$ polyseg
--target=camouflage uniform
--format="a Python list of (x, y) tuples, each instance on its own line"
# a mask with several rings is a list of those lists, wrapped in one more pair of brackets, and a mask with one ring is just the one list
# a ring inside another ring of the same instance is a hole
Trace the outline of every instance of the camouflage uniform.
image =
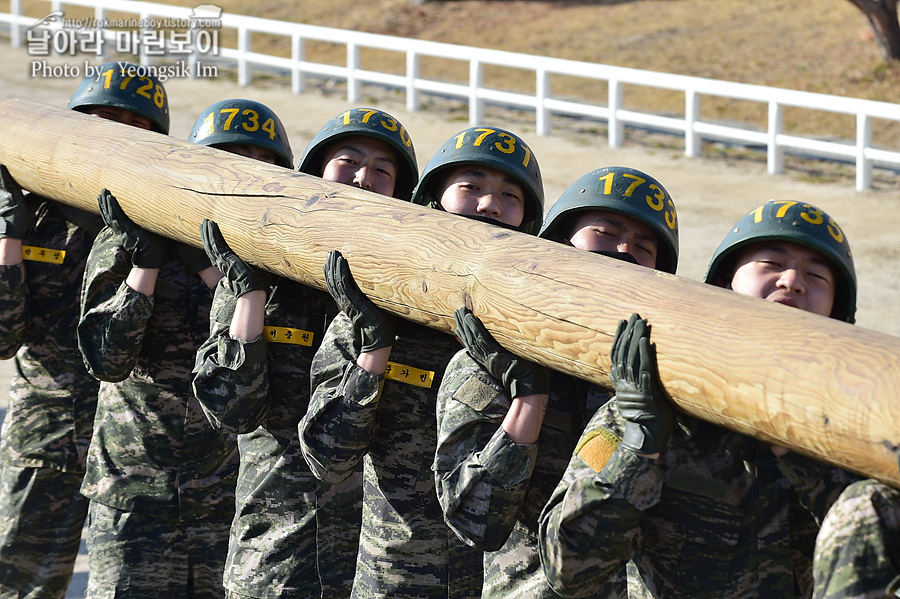
[[(553, 598), (559, 596), (550, 589), (541, 568), (538, 548), (537, 525), (540, 512), (561, 478), (587, 420), (588, 406), (605, 403), (609, 398), (609, 392), (582, 380), (557, 372), (551, 372), (551, 392), (538, 443), (528, 445), (516, 444), (503, 431), (501, 424), (511, 405), (511, 398), (502, 384), (473, 359), (466, 350), (461, 350), (450, 362), (438, 395), (438, 442), (434, 467), (438, 497), (447, 523), (465, 542), (484, 552), (485, 581), (482, 598)], [(619, 582), (619, 596), (627, 596), (623, 569)], [(617, 596), (610, 587), (603, 596)]]
[(106, 227), (98, 236), (88, 257), (82, 299), (82, 314), (78, 329), (79, 346), (91, 373), (102, 381), (94, 427), (82, 492), (92, 500), (88, 544), (92, 568), (88, 591), (90, 597), (111, 596), (126, 589), (144, 596), (175, 596), (185, 593), (189, 582), (182, 574), (192, 574), (193, 597), (221, 597), (228, 532), (234, 512), (234, 491), (238, 461), (235, 437), (212, 430), (191, 391), (191, 367), (196, 350), (206, 338), (212, 294), (200, 278), (171, 255), (161, 267), (153, 297), (132, 290), (124, 281), (131, 269), (131, 258), (122, 246), (122, 238)]
[(864, 480), (852, 484), (842, 493), (825, 518), (817, 540), (814, 563), (815, 599), (864, 599), (894, 596), (900, 586), (900, 496), (900, 490), (872, 480)]
[[(363, 599), (387, 597), (434, 598), (458, 598), (479, 597), (482, 582), (480, 553), (462, 544), (443, 522), (430, 467), (434, 458), (436, 439), (435, 402), (443, 371), (459, 346), (454, 337), (405, 321), (398, 321), (396, 341), (391, 352), (390, 370), (383, 380), (355, 365), (361, 349), (350, 319), (341, 312), (331, 323), (313, 364), (313, 395), (310, 410), (301, 423), (301, 443), (308, 463), (317, 477), (336, 483), (351, 473), (363, 460), (364, 495), (363, 520), (358, 561), (352, 597)], [(428, 387), (419, 385), (428, 384), (428, 371), (434, 376)]]
[(850, 479), (847, 472), (793, 453), (776, 458), (767, 444), (688, 416), (678, 415), (665, 452), (655, 461), (618, 446), (625, 426), (614, 399), (595, 414), (585, 430), (561, 482), (540, 517), (540, 546), (543, 566), (553, 588), (571, 597), (597, 590), (608, 576), (632, 558), (653, 597), (679, 598), (810, 597), (812, 593), (812, 556), (819, 521)]
[[(309, 404), (310, 372), (313, 356), (325, 333), (326, 323), (338, 312), (331, 295), (285, 279), (278, 279), (267, 300), (265, 320), (270, 329), (259, 340), (247, 343), (228, 334), (237, 298), (223, 279), (216, 288), (209, 337), (198, 352), (193, 389), (213, 427), (237, 433), (242, 463), (237, 485), (237, 511), (231, 533), (225, 579), (226, 588), (237, 595), (263, 598), (282, 597), (348, 596), (354, 573), (359, 528), (345, 525), (336, 530), (323, 527), (317, 549), (317, 498), (329, 489), (317, 490), (317, 481), (304, 460), (299, 444), (298, 425)], [(361, 505), (355, 492), (343, 506), (343, 522), (360, 522)], [(345, 498), (334, 490), (329, 498), (333, 508)], [(333, 551), (339, 551), (340, 559), (330, 559)]]
[(15, 357), (16, 372), (12, 381), (9, 407), (0, 436), (0, 598), (35, 593), (43, 597), (63, 597), (71, 578), (89, 503), (79, 492), (90, 440), (99, 383), (85, 370), (76, 342), (80, 291), (86, 259), (94, 237), (103, 225), (99, 217), (32, 194), (25, 197), (37, 218), (23, 243), (40, 259), (42, 250), (62, 250), (61, 262), (30, 259), (23, 264), (0, 266), (0, 311), (5, 317), (0, 323), (0, 359)]

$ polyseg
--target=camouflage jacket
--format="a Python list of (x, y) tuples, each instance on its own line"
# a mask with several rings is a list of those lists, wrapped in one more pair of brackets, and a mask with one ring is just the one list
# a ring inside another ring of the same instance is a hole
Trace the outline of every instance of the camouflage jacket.
[(391, 352), (389, 370), (383, 381), (354, 364), (361, 350), (350, 320), (341, 312), (330, 325), (312, 366), (313, 392), (310, 409), (301, 423), (301, 441), (306, 459), (316, 476), (334, 482), (348, 476), (362, 459), (365, 490), (359, 558), (352, 597), (367, 598), (391, 596), (440, 597), (479, 597), (481, 588), (481, 555), (459, 541), (442, 520), (431, 470), (437, 438), (435, 404), (444, 369), (460, 345), (453, 337), (409, 322), (398, 321), (398, 336)]
[(295, 596), (309, 597), (321, 595), (316, 559), (316, 480), (303, 459), (298, 437), (298, 424), (308, 407), (312, 358), (324, 335), (326, 322), (338, 312), (333, 300), (328, 294), (285, 279), (276, 279), (277, 285), (270, 290), (265, 317), (266, 329), (261, 339), (250, 343), (231, 337), (229, 331), (236, 300), (223, 278), (216, 288), (210, 320), (210, 334), (197, 353), (193, 389), (212, 427), (237, 433), (242, 464), (237, 483), (237, 513), (232, 527), (224, 584), (230, 591), (249, 597), (267, 598)]
[(79, 314), (79, 300), (85, 264), (93, 239), (103, 225), (99, 217), (32, 194), (25, 199), (35, 208), (35, 223), (23, 242), (26, 259), (23, 264), (0, 267), (0, 360), (15, 356), (16, 372), (11, 383), (11, 398), (0, 436), (0, 454), (7, 463), (22, 467), (48, 467), (67, 472), (83, 472), (91, 434), (99, 384), (86, 370), (77, 347), (76, 330)]
[[(557, 372), (551, 372), (551, 394), (538, 441), (532, 445), (515, 444), (500, 427), (511, 405), (508, 390), (472, 358), (466, 350), (460, 350), (449, 364), (438, 394), (438, 441), (434, 466), (437, 491), (446, 522), (464, 541), (484, 551), (485, 584), (482, 598), (559, 598), (550, 588), (540, 565), (537, 529), (539, 515), (562, 476), (588, 418), (589, 406), (601, 405), (609, 400), (610, 392), (582, 380)], [(608, 584), (601, 595), (607, 598), (627, 595), (624, 570), (616, 580)]]
[(875, 597), (894, 596), (900, 586), (900, 490), (874, 480), (864, 480), (852, 484), (845, 489), (826, 516), (816, 542), (814, 565), (815, 599), (866, 599)]
[(195, 353), (207, 335), (211, 293), (201, 279), (172, 257), (161, 267), (153, 296), (146, 296), (131, 289), (124, 281), (131, 269), (131, 260), (116, 234), (106, 227), (98, 236), (89, 254), (83, 289), (81, 319), (78, 326), (78, 343), (90, 373), (102, 380), (93, 437), (89, 452), (82, 493), (94, 501), (125, 511), (153, 514), (162, 519), (209, 517), (223, 518), (233, 514), (238, 455), (235, 436), (212, 430), (191, 390), (191, 368)]
[(812, 588), (812, 555), (818, 524), (851, 477), (847, 472), (793, 453), (776, 458), (767, 444), (690, 417), (679, 415), (667, 447), (659, 460), (645, 458), (618, 446), (624, 427), (614, 399), (594, 415), (580, 440), (564, 476), (541, 515), (539, 536), (542, 562), (549, 581), (556, 591), (572, 596), (598, 589), (607, 577), (632, 558), (652, 596), (670, 598), (811, 597)]

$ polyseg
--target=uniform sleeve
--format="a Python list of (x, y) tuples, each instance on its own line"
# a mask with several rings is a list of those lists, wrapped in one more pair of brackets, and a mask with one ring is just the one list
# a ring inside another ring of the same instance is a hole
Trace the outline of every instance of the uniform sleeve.
[(644, 458), (619, 446), (622, 427), (613, 401), (598, 410), (583, 433), (564, 475), (541, 514), (539, 524), (539, 544), (542, 565), (551, 587), (562, 596), (582, 596), (599, 592), (610, 578), (622, 569), (637, 551), (642, 540), (641, 525), (645, 511), (659, 502), (662, 485), (656, 461)]
[(262, 336), (251, 343), (231, 337), (229, 330), (237, 299), (222, 278), (216, 287), (210, 318), (210, 335), (197, 351), (194, 369), (193, 390), (206, 416), (213, 428), (239, 434), (251, 432), (260, 426), (265, 419), (269, 403), (268, 353), (266, 341)]
[(347, 478), (355, 471), (359, 462), (367, 451), (374, 433), (382, 379), (355, 365), (361, 346), (355, 338), (351, 321), (340, 312), (330, 325), (313, 360), (311, 375), (312, 394), (308, 411), (298, 426), (303, 454), (314, 475), (321, 480), (334, 484)]
[(25, 271), (25, 265), (21, 263), (13, 265), (0, 265), (0, 312), (3, 316), (0, 320), (0, 360), (5, 360), (13, 357), (24, 342), (28, 319), (26, 296)]
[(434, 467), (437, 492), (446, 523), (465, 542), (482, 551), (496, 551), (505, 543), (514, 526), (524, 502), (538, 450), (537, 444), (517, 445), (507, 435), (500, 425), (512, 404), (502, 385), (473, 360), (463, 349), (450, 361), (438, 393), (437, 406), (438, 439)]
[(802, 505), (812, 514), (817, 524), (821, 526), (826, 514), (846, 487), (861, 478), (842, 469), (794, 452), (789, 452), (778, 459), (778, 468), (788, 480), (795, 491)]
[(78, 326), (78, 344), (88, 371), (99, 380), (113, 382), (122, 381), (128, 377), (135, 365), (139, 356), (147, 323), (153, 311), (153, 298), (137, 292), (126, 285), (125, 280), (131, 269), (130, 257), (112, 231), (105, 227), (98, 236), (91, 249), (86, 266), (81, 302), (81, 316)]

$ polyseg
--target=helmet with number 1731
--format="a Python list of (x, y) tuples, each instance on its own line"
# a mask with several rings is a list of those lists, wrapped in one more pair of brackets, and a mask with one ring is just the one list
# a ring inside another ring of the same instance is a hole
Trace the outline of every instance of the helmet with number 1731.
[(719, 286), (727, 286), (735, 268), (735, 261), (743, 248), (755, 243), (774, 240), (793, 242), (818, 252), (831, 264), (837, 277), (833, 310), (830, 317), (851, 323), (855, 322), (857, 284), (851, 249), (843, 231), (834, 219), (822, 210), (810, 204), (796, 201), (781, 201), (771, 200), (744, 215), (725, 237), (713, 255), (704, 278), (705, 282)]
[(438, 150), (425, 168), (413, 195), (413, 203), (440, 208), (439, 185), (443, 183), (443, 174), (450, 169), (462, 164), (476, 164), (495, 169), (515, 179), (523, 188), (525, 195), (525, 216), (518, 230), (535, 235), (542, 224), (544, 195), (542, 179), (539, 165), (529, 146), (519, 137), (511, 132), (500, 128), (472, 127), (460, 132), (448, 139)]
[(168, 135), (170, 123), (167, 95), (164, 87), (157, 77), (151, 76), (145, 67), (127, 62), (106, 62), (95, 69), (97, 74), (85, 77), (69, 100), (68, 109), (84, 112), (91, 107), (102, 106), (123, 109), (144, 117), (150, 120), (153, 130)]
[(228, 145), (237, 145), (252, 146), (271, 151), (276, 157), (278, 165), (287, 168), (293, 168), (293, 156), (284, 126), (275, 113), (268, 107), (258, 102), (245, 99), (229, 99), (215, 103), (204, 110), (196, 120), (189, 135), (189, 141), (213, 147)]

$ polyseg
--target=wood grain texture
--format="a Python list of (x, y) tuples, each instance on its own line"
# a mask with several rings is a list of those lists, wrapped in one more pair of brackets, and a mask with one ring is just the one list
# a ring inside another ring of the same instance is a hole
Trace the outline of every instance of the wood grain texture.
[(687, 413), (900, 486), (896, 454), (900, 436), (900, 339), (812, 314), (578, 250), (171, 138), (45, 105), (14, 99), (0, 103), (0, 160), (24, 188), (96, 213), (98, 191), (107, 186), (135, 222), (162, 235), (200, 246), (198, 227), (204, 217), (215, 219), (232, 248), (249, 262), (315, 287), (324, 288), (322, 269), (327, 251), (339, 248), (348, 259), (359, 286), (379, 305), (393, 313), (443, 331), (452, 331), (454, 309), (468, 304), (505, 347), (536, 362), (603, 384), (608, 384), (608, 353), (618, 320), (637, 312), (651, 322), (662, 382), (675, 403)]

